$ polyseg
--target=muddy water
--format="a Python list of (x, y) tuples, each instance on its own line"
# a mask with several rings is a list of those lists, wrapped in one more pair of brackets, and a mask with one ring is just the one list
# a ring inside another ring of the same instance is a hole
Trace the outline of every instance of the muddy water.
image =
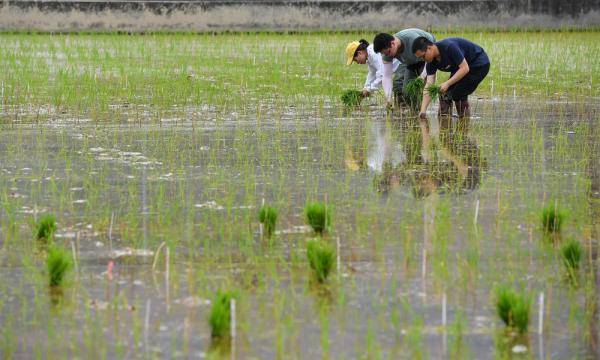
[[(598, 116), (600, 108), (592, 102), (523, 102), (510, 99), (475, 100), (471, 123), (440, 123), (433, 112), (425, 123), (404, 114), (387, 114), (374, 105), (347, 114), (332, 106), (316, 111), (308, 109), (264, 110), (261, 117), (206, 108), (200, 121), (190, 121), (181, 110), (145, 121), (98, 124), (71, 114), (58, 114), (42, 124), (24, 123), (4, 127), (0, 133), (0, 178), (2, 191), (0, 313), (3, 326), (2, 355), (68, 357), (76, 354), (127, 358), (232, 356), (242, 358), (302, 357), (473, 358), (515, 357), (596, 358), (598, 314), (590, 304), (597, 303), (597, 282), (589, 275), (598, 267), (593, 250), (597, 243), (597, 210)], [(339, 245), (340, 263), (326, 287), (311, 282), (304, 254), (304, 240), (313, 236), (303, 223), (302, 208), (307, 200), (325, 200), (334, 207), (333, 230), (327, 240)], [(43, 248), (32, 239), (32, 224), (43, 212), (58, 216), (57, 241), (76, 253), (78, 271), (59, 295), (50, 296), (43, 273)], [(539, 230), (539, 212), (545, 204), (556, 202), (569, 212), (561, 237), (579, 239), (587, 251), (577, 287), (567, 282), (557, 249)], [(532, 298), (529, 334), (516, 339), (506, 337), (493, 307), (493, 287), (502, 282), (525, 288)], [(237, 288), (237, 337), (231, 346), (213, 346), (207, 320), (214, 291), (224, 288)], [(255, 215), (263, 200), (279, 208), (278, 233), (272, 243), (261, 239)], [(544, 296), (542, 334), (538, 334), (540, 294)], [(166, 247), (169, 251), (168, 275), (165, 263)]]

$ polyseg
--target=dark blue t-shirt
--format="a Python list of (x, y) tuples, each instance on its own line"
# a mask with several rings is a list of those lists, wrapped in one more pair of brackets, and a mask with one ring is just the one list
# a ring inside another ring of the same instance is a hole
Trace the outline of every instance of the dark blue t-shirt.
[(426, 65), (427, 73), (429, 75), (435, 74), (437, 70), (454, 73), (458, 70), (460, 65), (465, 58), (470, 68), (480, 67), (489, 64), (489, 59), (483, 48), (463, 38), (447, 38), (445, 39), (434, 43), (438, 48), (440, 55), (440, 62), (436, 59)]

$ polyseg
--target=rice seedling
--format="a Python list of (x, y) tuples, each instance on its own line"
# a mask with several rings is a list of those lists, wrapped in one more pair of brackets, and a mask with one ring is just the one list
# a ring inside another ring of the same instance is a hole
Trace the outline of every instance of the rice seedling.
[(264, 231), (267, 237), (271, 237), (271, 236), (275, 231), (278, 214), (277, 210), (272, 207), (267, 205), (263, 205), (259, 212), (259, 222), (263, 225)]
[(226, 338), (230, 336), (231, 316), (231, 300), (236, 297), (236, 293), (232, 291), (223, 292), (219, 291), (213, 301), (211, 311), (208, 319), (211, 329), (211, 336), (214, 338)]
[(62, 286), (65, 276), (72, 265), (72, 261), (68, 252), (67, 252), (61, 247), (52, 245), (49, 250), (47, 258), (46, 263), (49, 279), (49, 285), (53, 287)]
[(427, 87), (427, 91), (432, 101), (437, 99), (440, 96), (441, 92), (441, 87), (435, 84), (431, 84)]
[(51, 241), (56, 230), (56, 220), (55, 216), (50, 214), (46, 214), (40, 218), (37, 224), (36, 231), (36, 238), (45, 242), (51, 242)]
[(425, 84), (424, 80), (420, 77), (411, 80), (406, 84), (405, 91), (406, 97), (407, 102), (413, 106), (415, 106), (421, 103), (423, 94), (423, 91)]
[(562, 256), (563, 262), (569, 273), (575, 273), (579, 269), (583, 251), (582, 247), (578, 241), (574, 240), (570, 240), (561, 247), (560, 251)]
[(305, 207), (305, 216), (307, 222), (317, 234), (323, 234), (331, 224), (331, 210), (326, 204), (318, 202), (314, 202), (312, 203), (308, 203)]
[(333, 247), (325, 241), (320, 239), (308, 240), (306, 244), (307, 257), (311, 268), (318, 282), (321, 283), (325, 282), (332, 270), (335, 263), (335, 251)]
[(497, 313), (506, 326), (517, 330), (521, 333), (525, 333), (528, 329), (531, 300), (525, 293), (520, 294), (507, 286), (501, 286), (496, 289), (496, 307)]
[(542, 211), (541, 219), (544, 232), (547, 234), (556, 234), (560, 233), (561, 227), (563, 222), (566, 215), (558, 206), (557, 204), (553, 204), (545, 207)]
[(359, 105), (363, 97), (362, 96), (362, 92), (358, 90), (349, 89), (351, 90), (347, 90), (342, 94), (341, 99), (342, 103), (347, 107), (354, 107)]

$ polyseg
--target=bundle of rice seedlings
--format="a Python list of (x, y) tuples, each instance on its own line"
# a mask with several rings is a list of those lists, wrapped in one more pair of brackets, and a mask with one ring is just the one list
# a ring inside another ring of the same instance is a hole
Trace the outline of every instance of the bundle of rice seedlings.
[(427, 91), (432, 101), (437, 99), (441, 94), (441, 90), (440, 86), (434, 84), (430, 84), (427, 89)]
[(230, 336), (231, 312), (231, 299), (235, 298), (235, 293), (231, 291), (225, 292), (219, 291), (213, 301), (212, 308), (209, 317), (209, 322), (211, 329), (211, 334), (213, 338), (224, 338)]
[(68, 253), (61, 247), (55, 246), (51, 246), (49, 250), (46, 262), (49, 279), (49, 286), (54, 287), (62, 285), (67, 271), (71, 268), (72, 264), (71, 259)]
[(582, 256), (583, 250), (579, 242), (575, 240), (571, 240), (565, 244), (561, 248), (561, 252), (564, 264), (570, 273), (574, 273), (579, 269)]
[(560, 232), (563, 221), (565, 217), (565, 213), (558, 208), (557, 204), (546, 206), (542, 211), (541, 219), (544, 232), (548, 234), (552, 233), (556, 234)]
[(349, 107), (353, 107), (359, 105), (363, 97), (362, 96), (362, 92), (358, 90), (347, 90), (342, 94), (341, 99), (345, 106)]
[(325, 204), (317, 202), (306, 204), (305, 210), (305, 214), (307, 222), (313, 229), (316, 233), (321, 234), (324, 232), (331, 223), (331, 210)]
[(259, 220), (263, 225), (264, 231), (267, 237), (271, 237), (271, 236), (275, 231), (278, 214), (276, 209), (272, 207), (267, 205), (263, 205), (260, 210), (259, 215)]
[(416, 105), (421, 103), (423, 94), (423, 90), (425, 85), (425, 81), (420, 77), (415, 78), (406, 83), (405, 90), (405, 94), (407, 102), (412, 105)]
[(56, 230), (56, 221), (55, 216), (50, 214), (46, 214), (40, 218), (37, 224), (36, 234), (36, 238), (43, 241), (47, 242), (51, 241)]
[(506, 286), (501, 286), (496, 289), (496, 306), (498, 315), (507, 326), (517, 329), (521, 333), (526, 333), (528, 326), (531, 301), (527, 295), (523, 294), (519, 294), (512, 289)]
[(318, 282), (322, 283), (326, 281), (333, 268), (335, 260), (335, 252), (332, 246), (322, 240), (316, 239), (307, 241), (307, 257), (309, 261), (309, 264), (315, 275)]

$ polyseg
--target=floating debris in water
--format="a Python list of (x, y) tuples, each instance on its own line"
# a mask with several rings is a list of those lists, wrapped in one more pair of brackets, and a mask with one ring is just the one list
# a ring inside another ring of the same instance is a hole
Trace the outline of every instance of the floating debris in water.
[(306, 225), (301, 225), (299, 226), (292, 226), (291, 228), (285, 229), (278, 231), (275, 232), (275, 234), (299, 234), (308, 233), (312, 232), (312, 228), (310, 226)]
[(181, 304), (189, 308), (198, 307), (204, 305), (210, 305), (211, 303), (212, 302), (208, 299), (204, 299), (197, 296), (188, 296), (188, 297), (180, 299), (175, 300), (176, 305), (177, 304)]
[(219, 205), (214, 201), (207, 201), (209, 202), (193, 205), (197, 208), (205, 208), (213, 210), (224, 210), (224, 207), (220, 205)]
[(128, 256), (139, 257), (150, 257), (154, 255), (154, 252), (150, 250), (142, 249), (125, 248), (121, 249), (113, 250), (110, 254), (110, 258), (119, 258)]
[(516, 354), (524, 353), (527, 352), (527, 347), (523, 345), (516, 345), (512, 348), (512, 352)]
[(91, 299), (88, 304), (90, 308), (97, 310), (105, 310), (108, 308), (109, 304), (110, 303), (101, 300), (95, 299)]

